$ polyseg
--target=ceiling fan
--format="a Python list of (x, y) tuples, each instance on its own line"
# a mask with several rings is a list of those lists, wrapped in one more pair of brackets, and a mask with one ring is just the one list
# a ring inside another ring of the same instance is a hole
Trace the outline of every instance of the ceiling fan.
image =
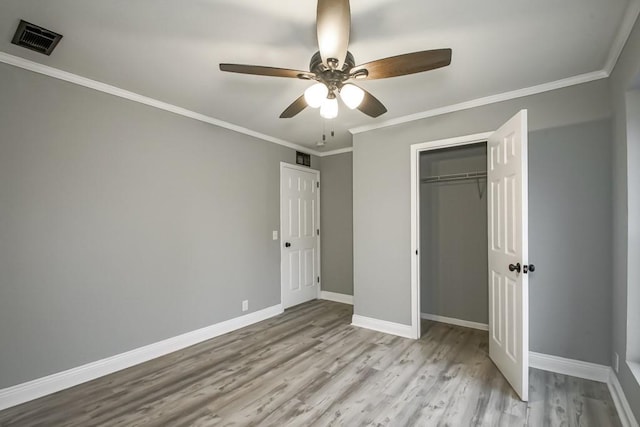
[(356, 66), (353, 55), (348, 51), (351, 20), (349, 0), (318, 0), (317, 9), (317, 35), (319, 50), (311, 58), (309, 72), (289, 69), (251, 65), (220, 63), (220, 71), (267, 76), (294, 78), (316, 81), (305, 92), (282, 112), (279, 118), (292, 118), (308, 106), (320, 109), (321, 116), (328, 119), (336, 117), (338, 112), (337, 94), (350, 109), (356, 108), (374, 118), (384, 114), (387, 110), (385, 106), (371, 94), (353, 83), (354, 81), (380, 79), (400, 76), (427, 71), (447, 66), (451, 63), (452, 50), (447, 48), (409, 53), (377, 60)]

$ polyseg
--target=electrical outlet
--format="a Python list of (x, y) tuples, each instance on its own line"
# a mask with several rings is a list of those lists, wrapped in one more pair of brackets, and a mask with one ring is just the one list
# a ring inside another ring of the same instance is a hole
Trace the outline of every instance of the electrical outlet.
[(248, 310), (248, 300), (243, 300), (242, 303), (242, 310), (243, 312)]
[(278, 231), (276, 230), (275, 229), (272, 233), (272, 239), (274, 240), (278, 240)]
[(619, 370), (619, 356), (617, 352), (614, 352), (613, 368), (617, 374)]

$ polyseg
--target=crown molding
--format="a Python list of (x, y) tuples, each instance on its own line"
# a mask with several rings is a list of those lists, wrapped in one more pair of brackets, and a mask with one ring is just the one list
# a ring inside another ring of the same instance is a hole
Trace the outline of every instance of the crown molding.
[[(246, 135), (320, 157), (335, 155), (354, 151), (352, 146), (340, 149), (322, 152), (285, 140), (265, 134), (196, 112), (107, 84), (16, 56), (0, 51), (0, 62), (57, 79), (139, 103)], [(356, 134), (395, 125), (453, 112), (540, 93), (608, 77), (609, 73), (603, 70), (544, 84), (469, 101), (396, 118), (370, 125), (362, 126), (349, 129), (350, 134)], [(624, 39), (624, 42), (618, 42), (621, 50), (629, 35), (635, 21), (635, 17), (630, 23), (630, 28), (626, 32), (621, 30), (617, 39)], [(633, 3), (639, 11), (640, 0), (634, 0)], [(625, 23), (630, 20), (625, 19)]]
[(604, 66), (603, 70), (610, 74), (612, 73), (626, 43), (630, 35), (634, 25), (640, 13), (640, 0), (630, 0), (617, 33)]
[(353, 152), (353, 147), (345, 147), (345, 148), (328, 151), (324, 152), (319, 152), (321, 153), (317, 155), (320, 157), (324, 157), (346, 153)]
[(579, 75), (556, 81), (473, 100), (457, 104), (442, 107), (396, 118), (370, 125), (356, 127), (349, 129), (352, 134), (356, 134), (431, 117), (486, 105), (541, 93), (610, 77), (616, 64), (640, 14), (640, 0), (630, 0), (604, 66), (602, 70)]
[(318, 151), (301, 145), (265, 134), (196, 112), (171, 104), (110, 85), (49, 66), (45, 65), (0, 51), (0, 62), (71, 83), (149, 106), (226, 129), (249, 136), (317, 156), (322, 155)]
[[(592, 72), (538, 85), (441, 107), (395, 118), (373, 124), (350, 128), (349, 132), (353, 135), (436, 116), (492, 104), (518, 98), (529, 96), (601, 79), (608, 78), (613, 70), (640, 13), (640, 0), (630, 0), (604, 66), (602, 70)], [(253, 137), (320, 157), (324, 157), (354, 151), (351, 147), (323, 152), (259, 132), (161, 101), (52, 67), (48, 66), (0, 51), (0, 62), (45, 75), (150, 106)]]
[(374, 124), (357, 127), (348, 130), (353, 134), (357, 134), (396, 125), (441, 115), (487, 105), (533, 95), (606, 78), (610, 75), (605, 70), (598, 71), (579, 75), (559, 80), (525, 88), (480, 98), (473, 100), (429, 110), (392, 119)]

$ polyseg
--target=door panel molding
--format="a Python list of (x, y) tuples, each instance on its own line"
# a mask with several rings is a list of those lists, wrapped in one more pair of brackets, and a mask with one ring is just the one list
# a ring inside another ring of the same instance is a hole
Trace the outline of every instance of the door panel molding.
[(281, 258), (281, 303), (286, 308), (313, 299), (318, 298), (320, 290), (320, 237), (316, 230), (320, 228), (319, 222), (320, 218), (320, 171), (284, 162), (280, 162), (280, 237), (279, 241)]
[[(497, 339), (495, 333), (489, 337), (489, 353), (490, 357), (523, 401), (528, 401), (529, 340), (528, 335), (528, 274), (520, 268), (528, 263), (528, 247), (527, 202), (528, 197), (527, 178), (527, 111), (523, 109), (490, 136), (487, 143), (489, 152), (499, 154), (487, 159), (487, 180), (492, 183), (500, 183), (500, 189), (489, 192), (487, 201), (491, 208), (488, 213), (489, 239), (489, 269), (493, 283), (489, 290), (491, 329), (500, 328), (501, 339)], [(500, 241), (500, 245), (496, 245), (496, 241)]]

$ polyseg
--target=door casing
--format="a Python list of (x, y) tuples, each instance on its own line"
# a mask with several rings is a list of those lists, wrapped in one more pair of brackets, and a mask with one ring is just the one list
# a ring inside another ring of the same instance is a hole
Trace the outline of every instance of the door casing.
[(431, 141), (412, 145), (411, 148), (411, 249), (412, 253), (411, 260), (411, 318), (412, 338), (419, 339), (421, 334), (420, 325), (420, 257), (419, 253), (420, 247), (420, 184), (419, 167), (420, 153), (426, 151), (461, 146), (486, 142), (493, 132), (482, 133), (440, 140)]

